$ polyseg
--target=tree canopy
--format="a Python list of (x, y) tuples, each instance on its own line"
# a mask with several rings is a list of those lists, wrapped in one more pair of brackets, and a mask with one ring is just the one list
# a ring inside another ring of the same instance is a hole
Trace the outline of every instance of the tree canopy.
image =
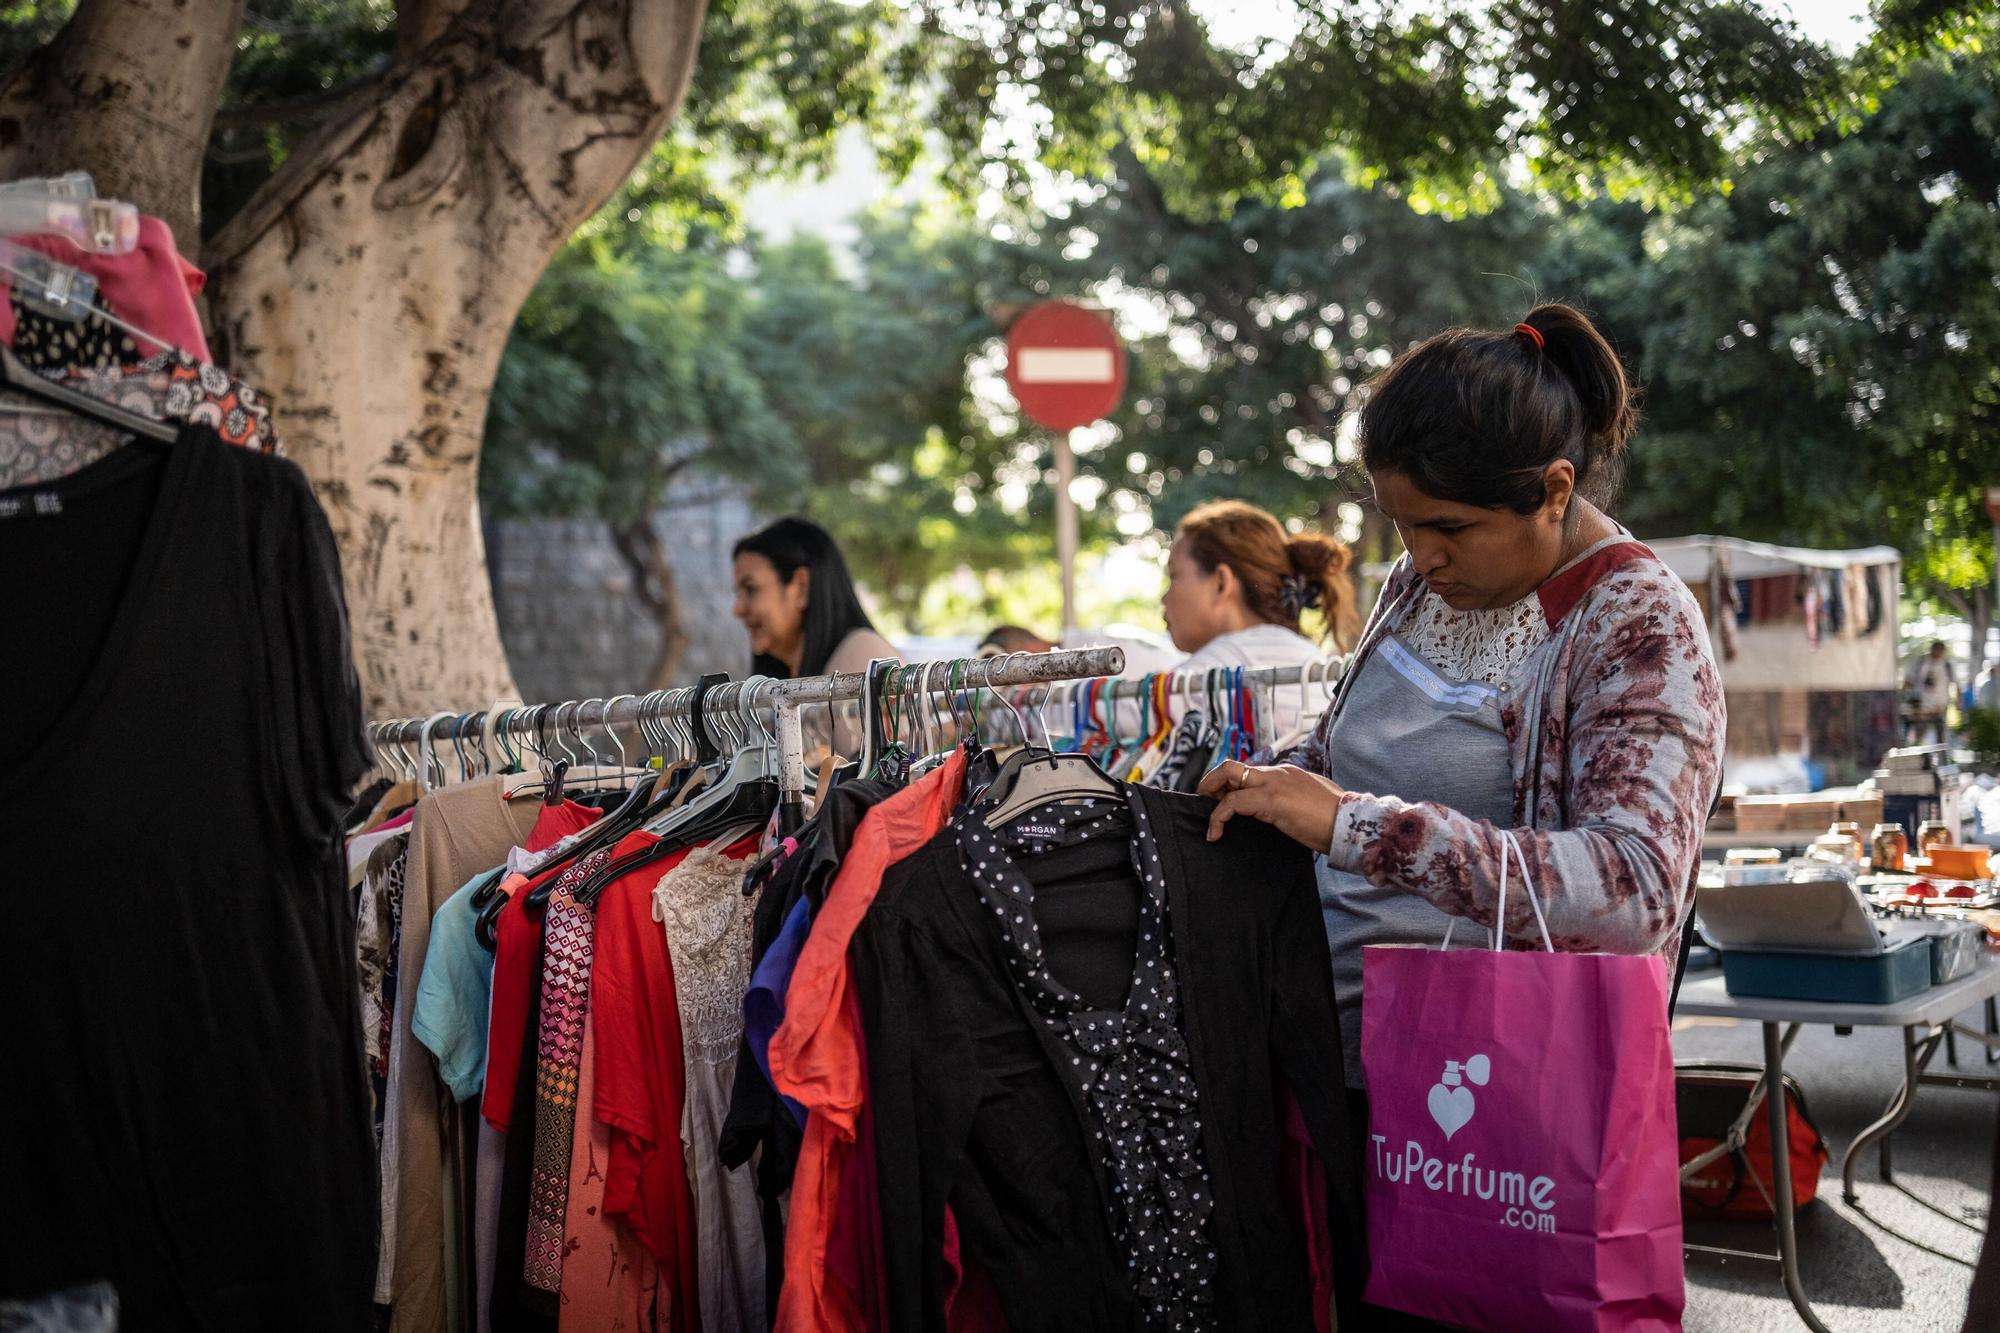
[[(1136, 341), (1132, 394), (1083, 459), (1087, 537), (1143, 532), (1212, 494), (1244, 494), (1297, 520), (1353, 528), (1345, 422), (1364, 378), (1409, 340), (1450, 322), (1499, 322), (1541, 293), (1603, 309), (1649, 368), (1673, 331), (1645, 317), (1659, 247), (1748, 226), (1747, 194), (1792, 189), (1778, 175), (1832, 152), (1852, 171), (1873, 134), (1892, 155), (1928, 129), (1891, 130), (1909, 72), (1943, 48), (1976, 62), (1993, 38), (1977, 4), (1883, 0), (1880, 39), (1860, 60), (1840, 61), (1802, 37), (1776, 6), (1741, 0), (1349, 0), (1240, 9), (1217, 0), (870, 0), (717, 0), (673, 10), (701, 24), (684, 105), (626, 186), (574, 236), (520, 312), (484, 424), (491, 331), (513, 319), (521, 268), (461, 347), (469, 372), (400, 386), (393, 410), (431, 463), (463, 470), (494, 450), (482, 491), (490, 506), (596, 513), (635, 540), (648, 505), (675, 475), (696, 469), (738, 477), (768, 505), (819, 513), (861, 551), (878, 590), (901, 602), (956, 562), (1016, 566), (1046, 551), (1046, 443), (987, 396), (995, 339), (1011, 310), (1042, 294), (1095, 296), (1118, 311)], [(432, 67), (514, 78), (493, 56), (512, 10), (491, 0), (215, 0), (237, 34), (200, 166), (201, 229), (239, 251), (255, 230), (233, 219), (358, 125), (357, 108), (385, 106), (393, 201), (493, 161), (486, 122), (460, 114)], [(851, 250), (757, 236), (740, 210), (748, 183), (831, 163), (845, 127), (860, 128), (892, 179), (919, 162), (938, 179), (931, 203), (874, 217)], [(74, 0), (0, 6), (0, 54), (20, 63), (2, 122), (64, 53)], [(1915, 384), (1880, 360), (1881, 413), (1905, 451), (1924, 448)], [(1881, 250), (1846, 280), (1914, 300), (1925, 277)], [(326, 463), (315, 474), (331, 499), (417, 495)], [(1925, 400), (1943, 404), (1963, 387), (1959, 361), (1925, 356)], [(1825, 385), (1841, 378), (1857, 330), (1824, 329)], [(445, 457), (425, 420), (469, 421), (472, 444)], [(256, 334), (270, 322), (228, 270), (219, 284)], [(1868, 248), (1856, 233), (1762, 238), (1776, 245)], [(352, 589), (358, 624), (387, 630), (373, 589)], [(1811, 295), (1770, 288), (1762, 329)], [(450, 546), (424, 539), (396, 547), (398, 567)], [(359, 542), (388, 514), (340, 522), (335, 530)], [(1948, 344), (1977, 322), (1902, 336)], [(385, 631), (371, 654), (416, 651)], [(339, 209), (322, 173), (312, 208)], [(570, 150), (550, 152), (558, 191)], [(1977, 232), (1970, 203), (1948, 225)], [(1663, 440), (1675, 417), (1655, 395)], [(396, 443), (381, 467), (413, 456)]]

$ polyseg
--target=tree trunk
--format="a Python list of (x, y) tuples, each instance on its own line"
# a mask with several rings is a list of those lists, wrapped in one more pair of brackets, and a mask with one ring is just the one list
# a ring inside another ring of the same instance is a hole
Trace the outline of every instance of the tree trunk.
[[(217, 358), (271, 396), (286, 449), (311, 478), (341, 544), (357, 662), (373, 716), (473, 707), (512, 692), (484, 566), (475, 481), (488, 397), (514, 316), (555, 250), (624, 180), (679, 107), (691, 75), (707, 0), (430, 0), (404, 27), (404, 59), (333, 113), (205, 250)], [(242, 0), (85, 0), (63, 34), (0, 94), (0, 172), (79, 167), (97, 172), (102, 186), (172, 220), (187, 247), (200, 161), (243, 7)], [(150, 75), (163, 45), (179, 47), (172, 71)]]
[(202, 159), (233, 54), (246, 0), (85, 0), (54, 41), (14, 72), (0, 98), (0, 180), (79, 169), (91, 171), (100, 193), (134, 201), (169, 224), (184, 253), (193, 253), (200, 241), (199, 190)]
[(612, 541), (633, 575), (635, 596), (656, 616), (659, 636), (655, 657), (644, 685), (633, 685), (634, 690), (668, 689), (679, 682), (679, 672), (690, 639), (685, 630), (676, 573), (655, 527), (647, 517), (628, 524), (611, 524)]
[(678, 107), (691, 73), (705, 0), (489, 0), (466, 11), (364, 103), (339, 112), (216, 238), (209, 252), (220, 355), (274, 397), (289, 450), (312, 478), (342, 547), (358, 665), (374, 713), (400, 715), (474, 706), (513, 692), (492, 606), (477, 515), (477, 467), (489, 394), (514, 316), (556, 248), (627, 176)]

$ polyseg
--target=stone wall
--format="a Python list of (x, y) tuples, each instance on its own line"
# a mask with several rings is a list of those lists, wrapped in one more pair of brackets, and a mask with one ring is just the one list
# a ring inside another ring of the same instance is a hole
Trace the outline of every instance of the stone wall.
[[(658, 648), (656, 617), (634, 596), (632, 576), (602, 521), (592, 520), (507, 520), (485, 525), (488, 559), (501, 635), (516, 682), (526, 702), (551, 702), (640, 691)], [(738, 493), (707, 484), (670, 495), (668, 505), (655, 515), (656, 527), (670, 540), (683, 608), (683, 624), (690, 641), (678, 677), (691, 685), (703, 672), (726, 671), (739, 678), (748, 670), (748, 642), (732, 614), (730, 548), (762, 521)]]

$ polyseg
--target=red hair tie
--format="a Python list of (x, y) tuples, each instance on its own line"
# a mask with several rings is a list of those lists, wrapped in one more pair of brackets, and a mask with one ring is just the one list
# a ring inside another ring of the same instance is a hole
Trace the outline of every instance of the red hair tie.
[(1545, 351), (1545, 341), (1543, 336), (1535, 327), (1523, 322), (1515, 324), (1513, 332), (1526, 336), (1532, 342), (1538, 351)]

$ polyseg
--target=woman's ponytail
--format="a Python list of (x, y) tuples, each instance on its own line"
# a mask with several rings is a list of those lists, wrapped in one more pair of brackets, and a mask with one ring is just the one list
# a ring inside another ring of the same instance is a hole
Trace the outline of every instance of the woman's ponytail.
[(1353, 647), (1359, 629), (1355, 593), (1348, 573), (1352, 556), (1347, 546), (1322, 534), (1308, 532), (1290, 536), (1285, 546), (1301, 611), (1317, 609), (1323, 619), (1323, 638), (1330, 639), (1335, 648), (1343, 652)]
[(1639, 418), (1635, 391), (1615, 350), (1593, 322), (1578, 309), (1563, 303), (1550, 302), (1535, 306), (1520, 325), (1539, 336), (1539, 351), (1549, 365), (1570, 382), (1581, 407), (1585, 457), (1579, 469), (1579, 488), (1590, 482), (1586, 493), (1607, 496), (1615, 494), (1622, 471), (1624, 455)]

